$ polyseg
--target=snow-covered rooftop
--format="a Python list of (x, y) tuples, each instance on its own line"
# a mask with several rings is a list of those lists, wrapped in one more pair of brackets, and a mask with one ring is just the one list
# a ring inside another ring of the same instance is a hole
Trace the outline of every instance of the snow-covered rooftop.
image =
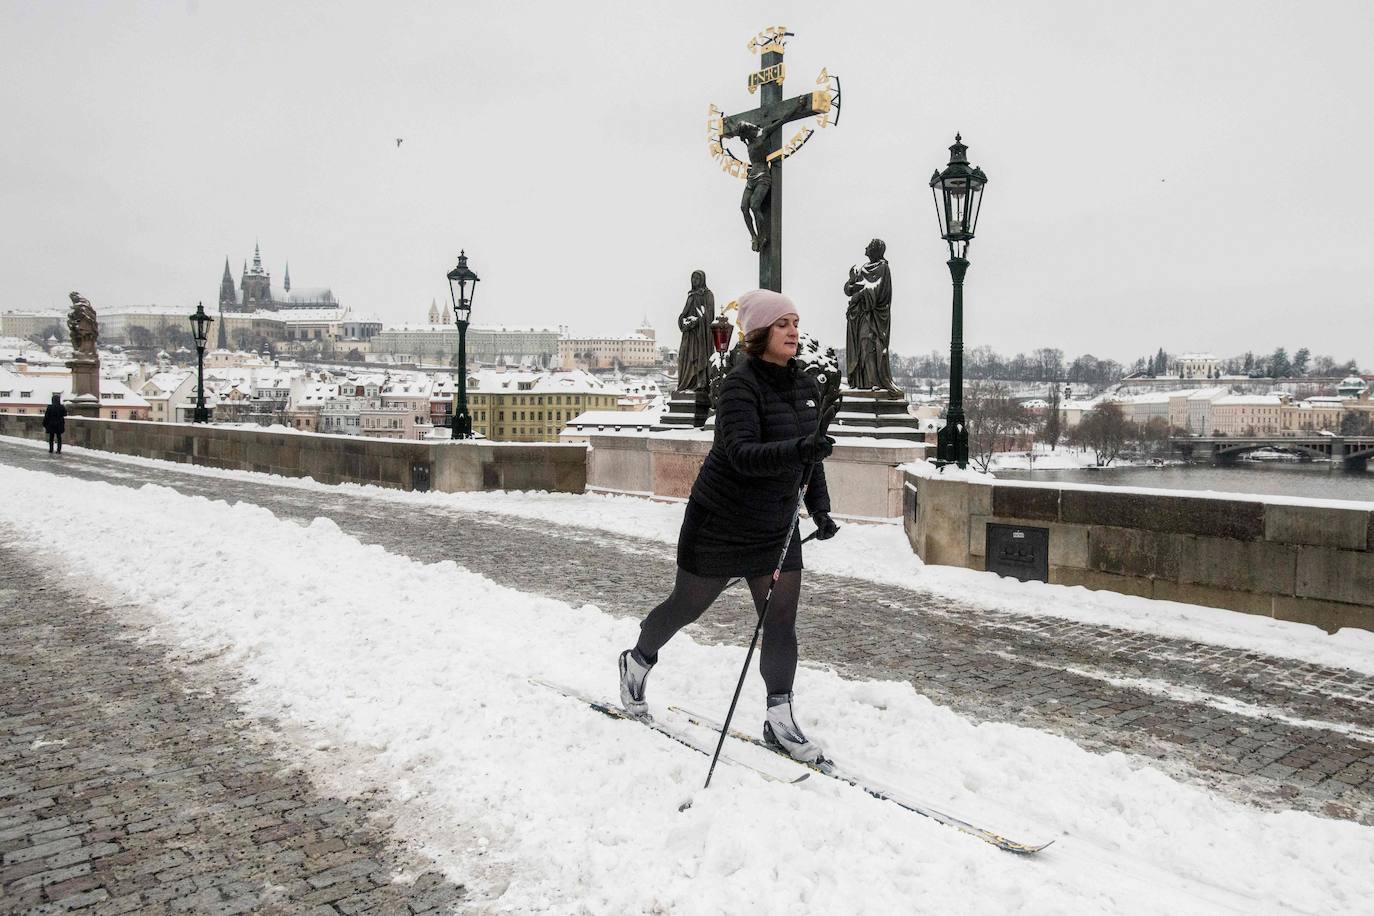
[(530, 393), (537, 394), (603, 394), (619, 397), (625, 394), (624, 390), (609, 385), (598, 378), (582, 370), (566, 370), (551, 372), (539, 372), (523, 370), (496, 370), (484, 369), (468, 375), (468, 392)]
[(570, 427), (624, 427), (647, 428), (659, 422), (660, 415), (654, 411), (613, 411), (595, 410), (583, 412), (565, 424)]

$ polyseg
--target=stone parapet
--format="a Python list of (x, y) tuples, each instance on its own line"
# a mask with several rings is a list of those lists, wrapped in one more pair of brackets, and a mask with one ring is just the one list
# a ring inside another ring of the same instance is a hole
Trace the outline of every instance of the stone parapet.
[[(516, 444), (471, 440), (464, 442), (441, 440), (412, 441), (220, 427), (206, 424), (178, 424), (68, 417), (64, 439), (66, 444), (125, 454), (218, 468), (307, 477), (326, 484), (350, 483), (371, 484), (410, 490), (468, 491), (483, 490), (545, 490), (580, 493), (586, 488), (587, 452), (584, 444)], [(44, 439), (40, 416), (0, 414), (0, 435)]]
[[(587, 489), (591, 491), (634, 495), (673, 500), (685, 500), (712, 444), (711, 437), (700, 432), (684, 434), (662, 433), (632, 436), (596, 433), (589, 437)], [(852, 520), (896, 520), (902, 516), (902, 473), (898, 467), (906, 462), (923, 460), (926, 448), (920, 444), (866, 443), (862, 440), (840, 440), (823, 466), (834, 515)]]
[(1374, 630), (1374, 512), (1357, 502), (1345, 508), (1330, 501), (1229, 497), (1168, 491), (1122, 491), (1087, 485), (979, 480), (969, 474), (932, 474), (904, 471), (904, 526), (914, 551), (928, 563), (986, 570), (988, 524), (1047, 530), (1049, 582), (1204, 605), (1313, 624), (1332, 631), (1346, 625)]

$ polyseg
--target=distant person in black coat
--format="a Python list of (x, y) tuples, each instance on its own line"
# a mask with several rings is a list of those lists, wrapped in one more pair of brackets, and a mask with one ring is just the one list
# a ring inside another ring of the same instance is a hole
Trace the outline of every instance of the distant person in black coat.
[[(830, 505), (822, 461), (831, 453), (834, 439), (815, 439), (821, 396), (818, 384), (796, 362), (800, 317), (791, 299), (771, 290), (756, 290), (739, 297), (739, 315), (747, 359), (733, 368), (722, 383), (718, 399), (714, 442), (694, 483), (679, 536), (676, 578), (672, 594), (645, 617), (636, 647), (620, 653), (621, 702), (632, 715), (646, 714), (645, 681), (662, 648), (678, 630), (698, 619), (734, 577), (745, 576), (757, 607), (762, 609), (796, 505), (806, 466), (814, 465), (804, 500), (822, 540), (833, 536), (839, 528), (830, 517)], [(760, 669), (768, 692), (764, 737), (799, 760), (814, 761), (822, 755), (821, 749), (806, 738), (792, 715), (792, 688), (799, 655), (795, 627), (802, 577), (801, 537), (795, 529), (763, 623)]]
[(65, 423), (66, 409), (61, 403), (59, 393), (53, 393), (51, 402), (45, 409), (43, 421), (43, 428), (47, 432), (49, 450), (50, 454), (54, 452), (54, 443), (56, 453), (61, 455), (62, 447), (62, 436), (65, 430)]

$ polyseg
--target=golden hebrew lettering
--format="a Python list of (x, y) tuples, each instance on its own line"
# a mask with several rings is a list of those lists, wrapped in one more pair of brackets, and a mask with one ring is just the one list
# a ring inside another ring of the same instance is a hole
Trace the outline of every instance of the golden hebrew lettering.
[(828, 69), (823, 67), (819, 75), (816, 80), (816, 85), (828, 85), (829, 79)]

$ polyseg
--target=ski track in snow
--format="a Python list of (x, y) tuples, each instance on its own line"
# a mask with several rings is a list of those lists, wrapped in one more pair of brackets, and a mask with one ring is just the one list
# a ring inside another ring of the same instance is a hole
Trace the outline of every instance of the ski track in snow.
[[(323, 517), (302, 528), (249, 503), (225, 504), (150, 484), (136, 490), (0, 466), (4, 540), (52, 559), (103, 598), (127, 603), (122, 616), (180, 657), (208, 658), (237, 676), (238, 700), (249, 714), (276, 720), (284, 754), (306, 764), (323, 783), (380, 790), (397, 816), (397, 831), (503, 912), (899, 912), (1096, 913), (1363, 912), (1374, 862), (1374, 829), (1294, 812), (1270, 813), (1237, 805), (1118, 753), (1094, 755), (1059, 737), (1005, 724), (973, 724), (897, 682), (848, 682), (827, 671), (804, 668), (798, 672), (799, 712), (815, 735), (847, 764), (960, 816), (1026, 841), (1058, 841), (1036, 859), (1017, 858), (830, 780), (775, 786), (740, 768), (723, 767), (705, 792), (703, 758), (635, 724), (615, 722), (527, 682), (534, 674), (614, 697), (616, 652), (634, 640), (636, 623), (497, 585), (448, 561), (426, 565), (359, 542)], [(683, 633), (666, 651), (649, 696), (659, 715), (668, 702), (724, 711), (745, 650), (697, 645)], [(737, 717), (741, 728), (755, 728), (764, 688), (751, 675)]]

